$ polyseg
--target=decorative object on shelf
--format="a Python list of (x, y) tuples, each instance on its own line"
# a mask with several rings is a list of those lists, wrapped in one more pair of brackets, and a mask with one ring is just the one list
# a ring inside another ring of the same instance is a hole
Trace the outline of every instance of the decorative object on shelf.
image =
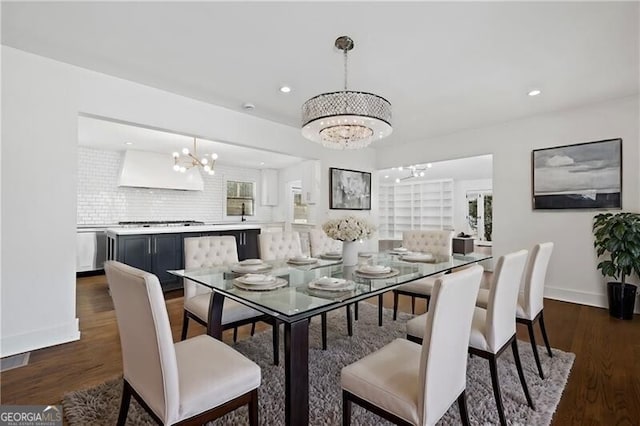
[(359, 171), (334, 168), (330, 168), (330, 209), (355, 210), (371, 210), (371, 173)]
[(193, 151), (191, 151), (186, 147), (182, 149), (182, 155), (177, 152), (173, 152), (174, 164), (173, 169), (174, 171), (183, 173), (187, 170), (193, 167), (201, 167), (203, 171), (211, 175), (215, 174), (214, 168), (215, 162), (219, 156), (215, 153), (211, 153), (208, 158), (206, 153), (203, 157), (199, 157), (197, 151), (196, 139), (194, 136), (193, 143)]
[(354, 41), (346, 35), (336, 38), (335, 47), (343, 52), (344, 58), (344, 91), (323, 93), (308, 100), (302, 105), (302, 135), (306, 138), (322, 144), (326, 147), (336, 149), (355, 149), (367, 147), (373, 140), (381, 139), (391, 134), (392, 130), (391, 121), (391, 104), (384, 98), (372, 93), (347, 90), (347, 60), (348, 52), (354, 48)]
[[(394, 182), (399, 183), (405, 180), (420, 177), (424, 177), (426, 170), (432, 167), (432, 163), (428, 163), (425, 165), (411, 165), (406, 168), (410, 175), (400, 178), (396, 178)], [(402, 172), (405, 169), (401, 166), (397, 169)]]
[(622, 208), (621, 199), (622, 177), (621, 169), (622, 161), (622, 138), (533, 150), (532, 157), (533, 188), (532, 193), (533, 209), (569, 209)]
[(338, 219), (331, 219), (323, 224), (322, 228), (328, 237), (338, 240), (343, 241), (342, 256), (344, 266), (355, 266), (358, 262), (358, 247), (356, 241), (370, 238), (377, 228), (365, 219), (354, 216), (346, 216)]
[(620, 282), (607, 282), (607, 290), (610, 316), (617, 318), (629, 320), (633, 319), (637, 286), (625, 282), (627, 277), (633, 274), (640, 275), (640, 231), (640, 214), (625, 212), (615, 214), (609, 213), (595, 215), (593, 224), (594, 244), (599, 258), (608, 254), (608, 257), (597, 265), (603, 276), (610, 277), (615, 280), (620, 279)]

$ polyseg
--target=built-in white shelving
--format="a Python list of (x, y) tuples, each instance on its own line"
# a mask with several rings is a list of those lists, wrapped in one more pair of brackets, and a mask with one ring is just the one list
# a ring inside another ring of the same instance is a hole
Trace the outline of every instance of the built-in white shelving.
[(407, 182), (395, 184), (380, 184), (379, 199), (380, 210), (379, 215), (379, 239), (401, 239), (404, 231), (423, 229), (453, 229), (453, 180), (449, 179), (439, 180)]

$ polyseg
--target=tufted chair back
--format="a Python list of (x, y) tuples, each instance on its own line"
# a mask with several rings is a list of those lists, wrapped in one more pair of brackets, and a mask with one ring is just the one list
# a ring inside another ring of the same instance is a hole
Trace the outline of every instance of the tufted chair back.
[(442, 256), (452, 256), (452, 240), (454, 232), (445, 230), (414, 230), (403, 232), (403, 246), (411, 251), (423, 252)]
[(323, 229), (313, 229), (309, 231), (309, 236), (311, 252), (310, 253), (312, 257), (317, 257), (325, 253), (330, 252), (342, 252), (342, 242), (338, 240), (335, 240), (327, 236)]
[(302, 255), (300, 237), (298, 232), (267, 232), (258, 235), (261, 259), (265, 261), (283, 260)]
[[(227, 266), (238, 262), (238, 257), (235, 236), (212, 236), (210, 237), (193, 237), (184, 239), (185, 269)], [(184, 279), (184, 298), (188, 299), (199, 294), (210, 292), (211, 290), (190, 280)]]

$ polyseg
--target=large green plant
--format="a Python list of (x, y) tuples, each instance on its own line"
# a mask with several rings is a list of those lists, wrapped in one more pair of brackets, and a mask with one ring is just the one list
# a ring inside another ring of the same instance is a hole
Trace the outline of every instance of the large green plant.
[(615, 214), (609, 213), (595, 215), (593, 224), (594, 242), (598, 257), (603, 257), (608, 253), (609, 257), (597, 264), (597, 268), (601, 270), (603, 276), (621, 280), (624, 287), (627, 277), (634, 272), (640, 276), (640, 214), (624, 212)]

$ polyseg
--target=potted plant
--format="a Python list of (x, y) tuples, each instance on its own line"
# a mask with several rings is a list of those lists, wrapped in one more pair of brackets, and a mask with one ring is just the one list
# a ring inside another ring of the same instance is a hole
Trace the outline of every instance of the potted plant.
[(627, 284), (626, 280), (633, 272), (640, 276), (640, 214), (623, 212), (614, 214), (606, 213), (596, 215), (593, 222), (594, 244), (598, 257), (605, 257), (597, 266), (605, 277), (610, 277), (617, 281), (607, 283), (607, 291), (609, 303), (609, 311), (611, 316), (623, 319), (632, 319), (634, 310), (637, 285)]

